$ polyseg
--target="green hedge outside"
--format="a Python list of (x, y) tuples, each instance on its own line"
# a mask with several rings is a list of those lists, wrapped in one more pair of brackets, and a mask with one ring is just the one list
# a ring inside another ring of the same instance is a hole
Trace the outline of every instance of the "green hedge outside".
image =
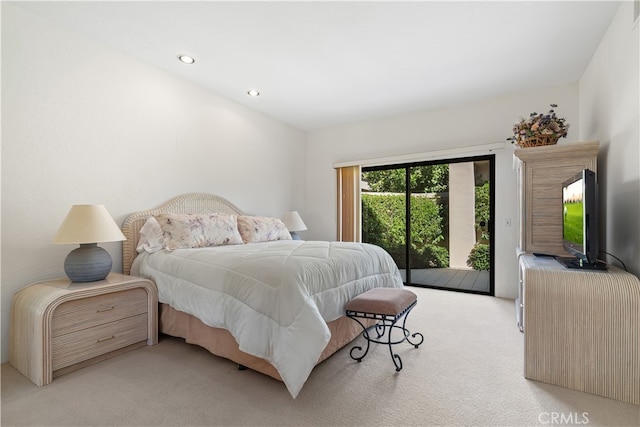
[(471, 267), (475, 270), (482, 271), (490, 271), (490, 261), (489, 263), (490, 255), (489, 250), (490, 248), (488, 244), (478, 243), (475, 244), (470, 253), (467, 260), (467, 266)]
[[(377, 195), (362, 193), (362, 221), (363, 227), (362, 234), (364, 242), (375, 244), (384, 248), (390, 253), (400, 268), (407, 268), (405, 253), (406, 240), (405, 235), (405, 212), (406, 196), (390, 194)], [(441, 206), (433, 199), (423, 196), (411, 196), (411, 218), (412, 218), (410, 255), (412, 268), (436, 268), (449, 266), (449, 254), (447, 248), (438, 245), (444, 240), (442, 227), (443, 221), (441, 213)]]

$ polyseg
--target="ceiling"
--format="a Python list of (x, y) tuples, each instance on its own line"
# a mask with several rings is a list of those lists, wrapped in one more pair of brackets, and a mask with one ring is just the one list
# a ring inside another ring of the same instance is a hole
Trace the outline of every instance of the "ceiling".
[[(578, 81), (620, 4), (612, 1), (502, 1), (424, 1), (420, 2), (376, 1), (227, 2), (211, 1), (50, 2), (15, 2), (20, 7), (82, 33), (253, 109), (303, 130), (311, 130), (364, 120), (377, 119), (429, 109), (446, 107), (514, 93), (569, 84)], [(182, 64), (176, 59), (179, 53), (191, 54), (197, 61), (191, 65)], [(260, 97), (248, 97), (248, 89), (260, 90)]]

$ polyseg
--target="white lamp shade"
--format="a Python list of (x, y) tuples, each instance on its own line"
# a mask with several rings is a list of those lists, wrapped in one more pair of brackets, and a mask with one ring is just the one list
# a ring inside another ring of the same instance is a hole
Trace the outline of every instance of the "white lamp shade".
[(126, 239), (118, 226), (103, 205), (73, 205), (64, 220), (53, 240), (53, 244), (82, 244), (103, 242), (122, 241)]
[(289, 231), (294, 231), (292, 232), (308, 230), (305, 224), (297, 211), (291, 211), (284, 214), (282, 220)]

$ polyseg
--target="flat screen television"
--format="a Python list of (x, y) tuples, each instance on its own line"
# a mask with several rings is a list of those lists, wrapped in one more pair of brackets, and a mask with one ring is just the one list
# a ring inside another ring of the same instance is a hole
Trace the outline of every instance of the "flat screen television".
[(600, 270), (607, 269), (606, 263), (598, 260), (599, 251), (598, 193), (596, 173), (587, 168), (562, 183), (562, 233), (563, 245), (566, 251), (574, 257), (565, 257), (558, 259), (567, 267)]

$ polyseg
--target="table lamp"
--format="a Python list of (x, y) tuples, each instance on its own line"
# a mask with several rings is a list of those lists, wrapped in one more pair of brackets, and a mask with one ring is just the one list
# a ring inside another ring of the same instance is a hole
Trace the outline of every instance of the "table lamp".
[(53, 241), (54, 244), (77, 244), (81, 246), (68, 253), (64, 263), (64, 271), (73, 282), (91, 282), (105, 279), (111, 270), (112, 260), (108, 252), (96, 244), (100, 242), (122, 241), (126, 239), (118, 226), (103, 205), (73, 205), (59, 229)]
[(291, 211), (284, 214), (282, 220), (289, 231), (293, 240), (300, 240), (300, 236), (295, 232), (300, 231), (308, 230), (305, 224), (297, 211)]

